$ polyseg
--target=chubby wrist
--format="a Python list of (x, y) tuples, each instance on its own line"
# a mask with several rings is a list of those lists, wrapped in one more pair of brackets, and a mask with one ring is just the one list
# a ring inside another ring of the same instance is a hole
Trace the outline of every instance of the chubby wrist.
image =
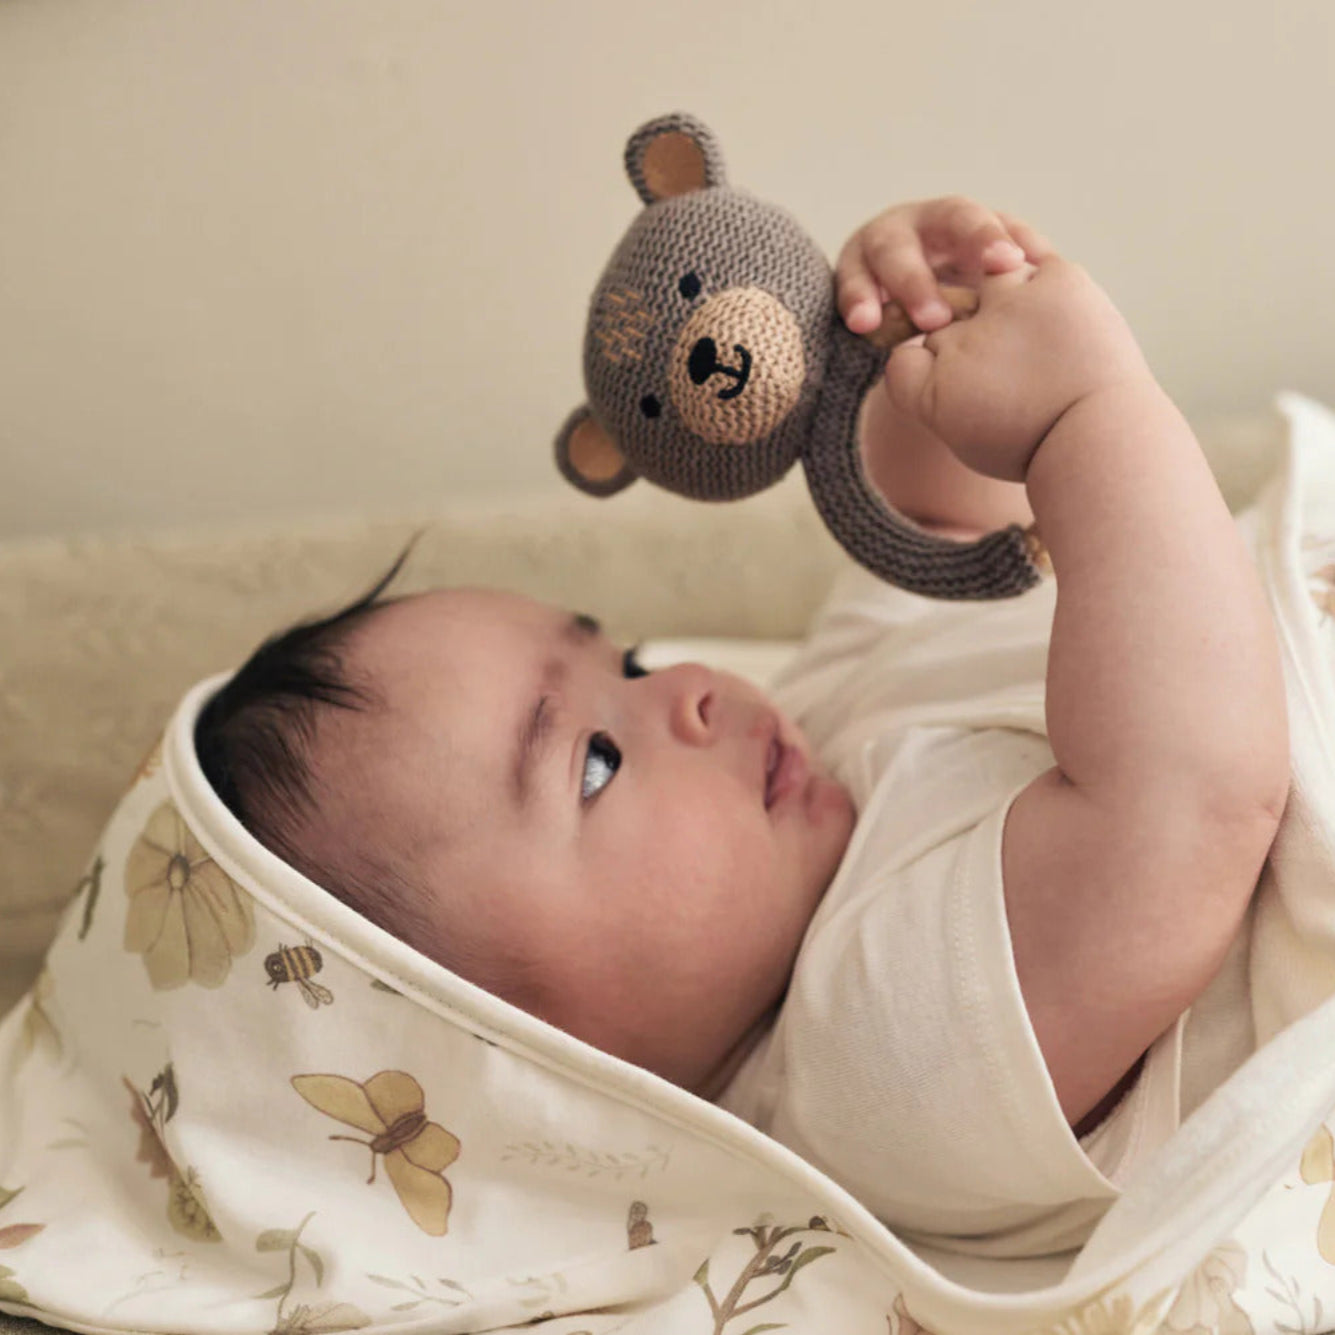
[(1035, 470), (1041, 460), (1054, 463), (1057, 453), (1064, 454), (1072, 444), (1133, 429), (1143, 429), (1147, 424), (1182, 423), (1180, 411), (1147, 368), (1143, 374), (1133, 374), (1100, 385), (1079, 396), (1061, 412), (1035, 446), (1024, 468), (1024, 485), (1034, 503), (1031, 489), (1035, 482)]

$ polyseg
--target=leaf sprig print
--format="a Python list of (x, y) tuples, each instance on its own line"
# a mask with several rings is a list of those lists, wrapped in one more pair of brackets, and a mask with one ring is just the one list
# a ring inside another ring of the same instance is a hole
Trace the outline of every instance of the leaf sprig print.
[(609, 1173), (616, 1182), (629, 1175), (645, 1178), (649, 1173), (663, 1171), (668, 1167), (671, 1153), (670, 1149), (654, 1145), (647, 1146), (644, 1151), (617, 1153), (596, 1150), (569, 1142), (559, 1143), (543, 1139), (506, 1145), (502, 1160), (520, 1159), (536, 1166), (583, 1174), (589, 1178)]
[[(708, 1257), (693, 1277), (707, 1300), (714, 1323), (712, 1335), (724, 1335), (724, 1327), (736, 1318), (774, 1300), (790, 1287), (802, 1269), (825, 1256), (837, 1252), (836, 1247), (812, 1244), (808, 1238), (801, 1238), (787, 1246), (780, 1256), (777, 1249), (795, 1236), (814, 1232), (830, 1235), (836, 1232), (822, 1216), (813, 1216), (806, 1225), (780, 1227), (761, 1223), (733, 1230), (735, 1235), (752, 1237), (756, 1250), (721, 1298), (712, 1288)], [(779, 1282), (772, 1288), (744, 1301), (746, 1290), (758, 1280), (778, 1277)], [(762, 1331), (776, 1329), (787, 1323), (765, 1322), (748, 1328), (744, 1335), (756, 1335)]]
[(288, 1276), (287, 1281), (257, 1296), (257, 1302), (277, 1298), (275, 1324), (269, 1335), (330, 1335), (371, 1325), (371, 1318), (352, 1304), (333, 1302), (312, 1304), (298, 1303), (285, 1313), (284, 1306), (297, 1282), (297, 1259), (299, 1254), (311, 1269), (317, 1289), (323, 1284), (325, 1266), (320, 1253), (299, 1239), (314, 1213), (310, 1211), (295, 1229), (270, 1228), (257, 1236), (255, 1246), (258, 1252), (287, 1252)]
[(473, 1298), (468, 1289), (455, 1281), (444, 1278), (436, 1278), (434, 1283), (464, 1296), (458, 1297), (430, 1293), (426, 1283), (416, 1275), (409, 1276), (412, 1284), (391, 1277), (368, 1273), (366, 1278), (384, 1287), (399, 1290), (413, 1295), (411, 1299), (393, 1305), (392, 1311), (410, 1311), (425, 1303), (433, 1303), (446, 1307), (458, 1306)]

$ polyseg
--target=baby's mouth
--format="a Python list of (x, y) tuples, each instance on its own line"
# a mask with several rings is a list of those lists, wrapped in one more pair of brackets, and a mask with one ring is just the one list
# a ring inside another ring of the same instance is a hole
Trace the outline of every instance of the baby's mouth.
[(807, 790), (813, 774), (810, 763), (801, 748), (794, 744), (783, 742), (777, 724), (766, 757), (765, 782), (765, 806), (768, 811), (794, 794), (801, 795)]
[(772, 737), (768, 750), (766, 760), (764, 794), (764, 804), (767, 810), (772, 806), (774, 800), (775, 778), (782, 761), (784, 748), (780, 742), (777, 733)]

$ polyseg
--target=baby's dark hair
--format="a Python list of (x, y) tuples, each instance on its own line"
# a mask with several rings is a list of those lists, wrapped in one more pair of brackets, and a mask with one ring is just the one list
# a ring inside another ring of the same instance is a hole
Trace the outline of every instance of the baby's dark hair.
[(312, 749), (319, 721), (326, 710), (370, 710), (379, 703), (371, 684), (350, 675), (344, 651), (350, 633), (376, 610), (398, 600), (380, 597), (400, 572), (417, 538), (413, 538), (374, 585), (350, 604), (323, 618), (304, 621), (266, 639), (232, 678), (207, 702), (196, 723), (194, 741), (201, 768), (220, 800), (257, 839), (293, 867), (382, 928), (408, 941), (422, 941), (427, 933), (421, 897), (398, 870), (366, 848), (331, 863), (300, 836), (317, 803), (311, 767)]

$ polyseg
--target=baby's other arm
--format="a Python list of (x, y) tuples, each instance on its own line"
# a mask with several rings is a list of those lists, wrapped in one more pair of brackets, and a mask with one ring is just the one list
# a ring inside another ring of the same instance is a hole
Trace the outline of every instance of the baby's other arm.
[(1288, 791), (1289, 747), (1282, 670), (1273, 619), (1251, 559), (1189, 426), (1154, 379), (1114, 305), (1079, 267), (1048, 256), (1033, 275), (1011, 274), (984, 281), (978, 315), (891, 356), (890, 383), (897, 407), (922, 417), (962, 458), (1000, 478), (1023, 480), (1054, 568), (1058, 591), (1047, 666), (1047, 728), (1057, 764), (1024, 789), (1011, 805), (1003, 834), (1002, 860), (1007, 914), (1021, 991), (1064, 1113), (1077, 1126), (1210, 982), (1235, 936), (1279, 823)]

